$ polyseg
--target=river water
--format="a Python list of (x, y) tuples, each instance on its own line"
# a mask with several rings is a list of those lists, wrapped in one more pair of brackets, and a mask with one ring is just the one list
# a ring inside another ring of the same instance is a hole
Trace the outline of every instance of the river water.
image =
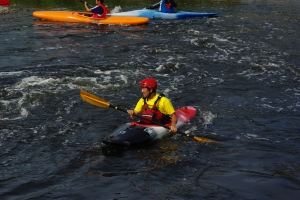
[[(141, 26), (117, 26), (61, 23), (42, 21), (32, 18), (32, 12), (38, 9), (31, 6), (17, 13), (0, 15), (0, 84), (0, 199), (285, 199), (298, 199), (300, 194), (300, 122), (300, 68), (299, 15), (300, 1), (243, 0), (239, 1), (215, 1), (191, 5), (179, 4), (178, 10), (202, 11), (222, 11), (221, 17), (213, 18), (178, 20), (157, 20)], [(83, 89), (124, 108), (133, 108), (141, 93), (138, 84), (144, 77), (155, 77), (159, 83), (159, 90), (171, 99), (175, 108), (190, 105), (196, 107), (198, 112), (195, 118), (180, 130), (216, 140), (216, 143), (200, 143), (176, 133), (145, 147), (123, 150), (105, 147), (101, 140), (120, 125), (130, 120), (127, 115), (116, 110), (99, 108), (82, 101), (78, 92)], [(129, 7), (123, 6), (122, 10), (139, 9), (138, 5)]]

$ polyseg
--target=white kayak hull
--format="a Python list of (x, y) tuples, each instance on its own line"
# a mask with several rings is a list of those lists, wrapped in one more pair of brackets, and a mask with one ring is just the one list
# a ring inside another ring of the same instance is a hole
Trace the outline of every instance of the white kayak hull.
[(184, 19), (193, 18), (210, 17), (214, 17), (221, 14), (221, 12), (192, 12), (178, 11), (175, 13), (166, 13), (160, 12), (156, 10), (144, 9), (140, 10), (136, 10), (123, 12), (116, 13), (112, 13), (111, 16), (128, 16), (143, 17), (151, 19)]

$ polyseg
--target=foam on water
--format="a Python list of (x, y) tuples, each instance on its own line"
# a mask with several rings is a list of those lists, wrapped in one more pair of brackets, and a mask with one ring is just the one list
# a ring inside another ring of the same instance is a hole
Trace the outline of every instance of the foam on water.
[(13, 77), (21, 75), (25, 72), (21, 71), (16, 71), (14, 72), (0, 72), (0, 77), (5, 78), (3, 77), (15, 76)]
[(202, 117), (204, 121), (203, 123), (206, 128), (208, 127), (206, 126), (213, 123), (213, 119), (217, 117), (217, 115), (212, 113), (211, 111), (206, 111), (202, 113)]
[[(69, 90), (78, 90), (82, 89), (90, 91), (97, 89), (120, 88), (132, 83), (128, 78), (128, 77), (133, 75), (139, 77), (144, 75), (144, 71), (137, 69), (134, 70), (130, 69), (124, 69), (122, 72), (118, 69), (105, 70), (101, 69), (90, 69), (90, 76), (78, 76), (79, 74), (75, 76), (62, 76), (64, 77), (56, 76), (40, 76), (36, 75), (30, 76), (31, 72), (29, 70), (21, 72), (18, 72), (18, 75), (30, 75), (24, 78), (12, 85), (6, 86), (5, 91), (7, 91), (6, 95), (0, 98), (1, 105), (5, 108), (6, 112), (0, 116), (0, 120), (19, 120), (28, 117), (33, 110), (37, 109), (43, 105), (43, 101), (50, 96), (54, 96)], [(168, 96), (170, 92), (179, 89), (175, 86), (184, 79), (185, 76), (175, 76), (171, 83), (170, 87), (162, 86), (163, 93)], [(162, 73), (166, 70), (170, 70), (168, 66), (161, 67), (161, 74), (157, 74), (157, 76), (165, 77), (169, 77), (169, 74)], [(74, 103), (67, 103), (65, 110), (68, 113)], [(173, 68), (178, 70), (180, 67), (176, 64)], [(80, 70), (88, 70), (85, 68), (77, 68)], [(159, 85), (164, 85), (162, 81)], [(16, 96), (18, 98), (9, 98)], [(43, 68), (40, 64), (39, 68)], [(49, 66), (44, 66), (44, 67), (49, 68)], [(180, 90), (176, 91), (180, 93)]]

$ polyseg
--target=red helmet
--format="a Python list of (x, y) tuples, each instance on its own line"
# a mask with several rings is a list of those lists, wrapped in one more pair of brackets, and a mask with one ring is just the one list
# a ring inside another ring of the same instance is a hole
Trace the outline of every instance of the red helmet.
[(140, 83), (140, 87), (148, 87), (146, 88), (157, 90), (157, 81), (155, 79), (151, 78), (145, 78), (147, 79), (143, 79)]

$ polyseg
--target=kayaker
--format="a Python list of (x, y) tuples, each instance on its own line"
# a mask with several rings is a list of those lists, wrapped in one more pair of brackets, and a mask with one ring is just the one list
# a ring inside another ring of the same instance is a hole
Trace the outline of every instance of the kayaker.
[(145, 9), (154, 9), (159, 8), (160, 13), (161, 12), (168, 13), (174, 13), (176, 12), (175, 9), (177, 6), (177, 5), (174, 0), (159, 0), (161, 1)]
[(177, 128), (176, 125), (177, 121), (177, 117), (174, 109), (172, 104), (169, 99), (164, 96), (164, 95), (156, 93), (157, 87), (157, 82), (155, 79), (151, 78), (145, 78), (147, 79), (143, 79), (140, 83), (141, 90), (143, 97), (138, 101), (134, 110), (127, 110), (127, 111), (131, 118), (135, 118), (135, 115), (142, 114), (142, 118), (146, 119), (145, 120), (141, 120), (142, 123), (146, 123), (149, 124), (151, 120), (154, 121), (164, 124), (167, 124), (171, 122), (170, 131), (173, 132), (177, 132)]
[(104, 4), (104, 0), (96, 0), (96, 6), (92, 7), (94, 8), (89, 8), (88, 5), (90, 5), (86, 2), (84, 2), (84, 3), (86, 10), (93, 13), (93, 18), (106, 18), (106, 14), (110, 12), (108, 11), (107, 7)]

